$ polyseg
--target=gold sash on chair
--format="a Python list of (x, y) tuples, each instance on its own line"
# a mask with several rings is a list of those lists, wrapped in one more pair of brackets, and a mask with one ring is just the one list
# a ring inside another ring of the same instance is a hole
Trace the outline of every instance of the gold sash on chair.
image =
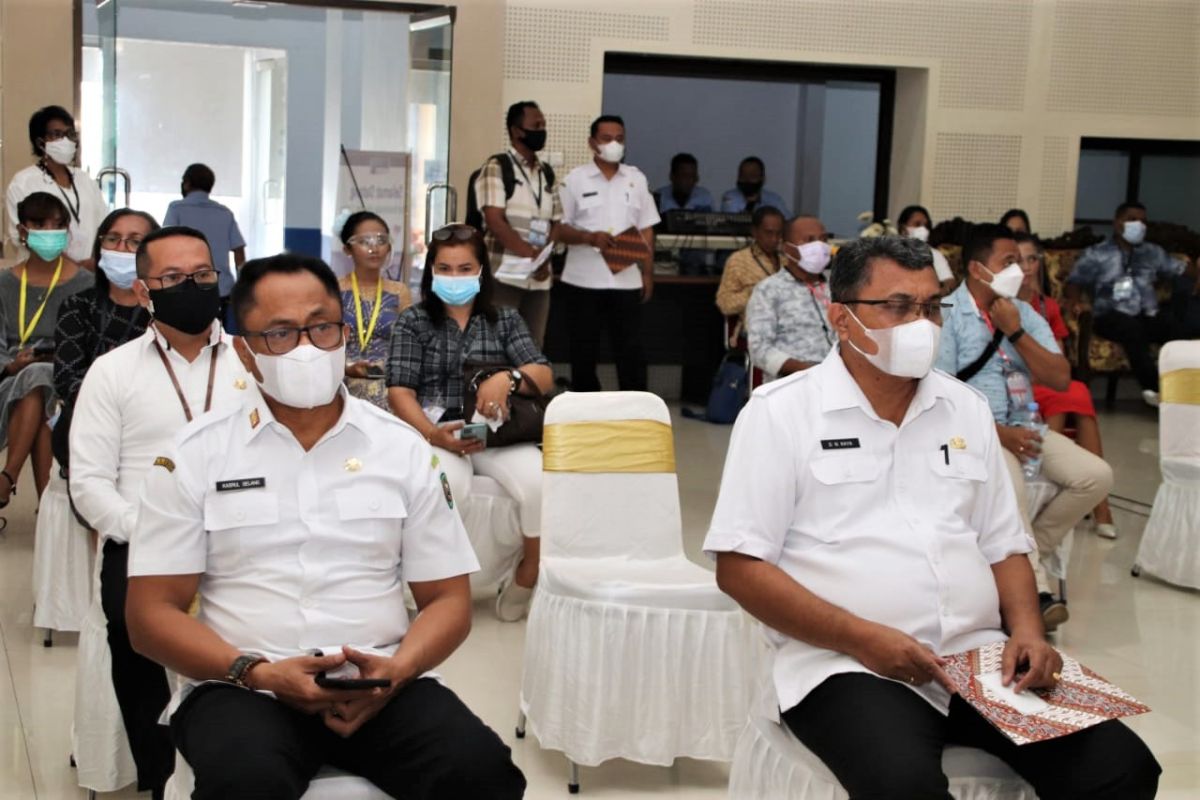
[(1190, 368), (1171, 371), (1161, 376), (1160, 382), (1161, 386), (1160, 399), (1162, 403), (1200, 405), (1200, 368)]
[(549, 424), (545, 425), (543, 443), (543, 470), (549, 472), (600, 473), (674, 473), (676, 468), (671, 425), (653, 420), (616, 420)]

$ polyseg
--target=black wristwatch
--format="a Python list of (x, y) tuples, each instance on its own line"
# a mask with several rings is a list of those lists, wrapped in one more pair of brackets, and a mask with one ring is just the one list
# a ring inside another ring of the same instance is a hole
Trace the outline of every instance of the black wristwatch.
[(1011, 334), (1007, 335), (1006, 339), (1007, 338), (1009, 342), (1015, 345), (1026, 332), (1023, 328), (1019, 328)]
[(245, 680), (251, 668), (258, 664), (266, 661), (266, 659), (260, 656), (249, 654), (242, 654), (236, 658), (230, 666), (225, 677), (226, 681), (244, 688), (248, 688)]

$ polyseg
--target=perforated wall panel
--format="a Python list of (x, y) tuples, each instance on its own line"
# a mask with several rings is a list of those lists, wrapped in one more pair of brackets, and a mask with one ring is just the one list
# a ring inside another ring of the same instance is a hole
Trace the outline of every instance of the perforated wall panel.
[(511, 5), (506, 10), (505, 31), (505, 79), (552, 81), (558, 83), (586, 83), (589, 79), (590, 40), (595, 37), (610, 38), (631, 41), (667, 41), (669, 34), (669, 19), (663, 16), (556, 9)]
[(1055, 111), (1184, 116), (1200, 116), (1200, 3), (1193, 0), (1058, 0), (1055, 7), (1054, 36), (1047, 107)]
[(1021, 146), (1021, 136), (957, 133), (938, 133), (936, 140), (933, 197), (930, 210), (937, 222), (958, 215), (970, 220), (998, 219), (1003, 212), (1016, 204)]
[(1069, 138), (1056, 136), (1044, 138), (1039, 191), (1039, 209), (1033, 222), (1037, 231), (1051, 237), (1071, 227), (1067, 199)]
[(910, 3), (884, 0), (695, 0), (693, 35), (695, 44), (744, 48), (749, 57), (766, 49), (824, 51), (881, 57), (937, 57), (943, 64), (938, 104), (947, 108), (1022, 109), (1032, 18), (1032, 0), (1009, 0), (989, 3), (961, 0), (930, 0)]

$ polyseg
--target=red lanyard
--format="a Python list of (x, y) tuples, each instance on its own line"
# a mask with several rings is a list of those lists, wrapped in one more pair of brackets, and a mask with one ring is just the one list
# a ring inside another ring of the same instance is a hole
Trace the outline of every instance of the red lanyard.
[[(986, 325), (993, 336), (995, 335), (996, 329), (990, 318), (988, 312), (979, 307), (973, 296), (971, 298)], [(1000, 355), (1006, 366), (1012, 368), (1012, 363), (1009, 357), (1002, 347), (997, 347), (996, 352)]]

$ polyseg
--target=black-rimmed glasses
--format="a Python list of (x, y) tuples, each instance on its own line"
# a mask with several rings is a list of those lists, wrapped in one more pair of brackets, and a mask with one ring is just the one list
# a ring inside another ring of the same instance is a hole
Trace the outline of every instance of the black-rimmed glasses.
[(939, 300), (926, 302), (898, 299), (867, 300), (860, 299), (841, 301), (845, 305), (870, 305), (884, 308), (887, 313), (894, 318), (901, 321), (917, 316), (932, 320), (940, 319), (944, 310), (952, 308), (953, 304), (943, 302)]
[(78, 142), (78, 131), (74, 129), (61, 129), (57, 130), (47, 130), (43, 138), (47, 142), (57, 141), (66, 138), (74, 142)]
[(146, 277), (144, 281), (158, 281), (161, 288), (167, 290), (179, 288), (187, 281), (191, 281), (201, 288), (210, 288), (219, 284), (219, 272), (214, 269), (201, 269), (189, 274), (181, 273), (172, 273), (159, 277)]
[(311, 344), (321, 350), (334, 350), (344, 342), (344, 325), (340, 322), (323, 322), (303, 327), (280, 327), (258, 332), (245, 331), (240, 335), (259, 337), (263, 339), (267, 350), (274, 355), (283, 355), (295, 349), (300, 343), (301, 334), (305, 334)]
[(100, 238), (101, 244), (107, 249), (113, 250), (117, 249), (123, 245), (127, 248), (133, 250), (137, 249), (144, 237), (142, 234), (136, 234), (123, 237), (119, 234), (111, 233)]

